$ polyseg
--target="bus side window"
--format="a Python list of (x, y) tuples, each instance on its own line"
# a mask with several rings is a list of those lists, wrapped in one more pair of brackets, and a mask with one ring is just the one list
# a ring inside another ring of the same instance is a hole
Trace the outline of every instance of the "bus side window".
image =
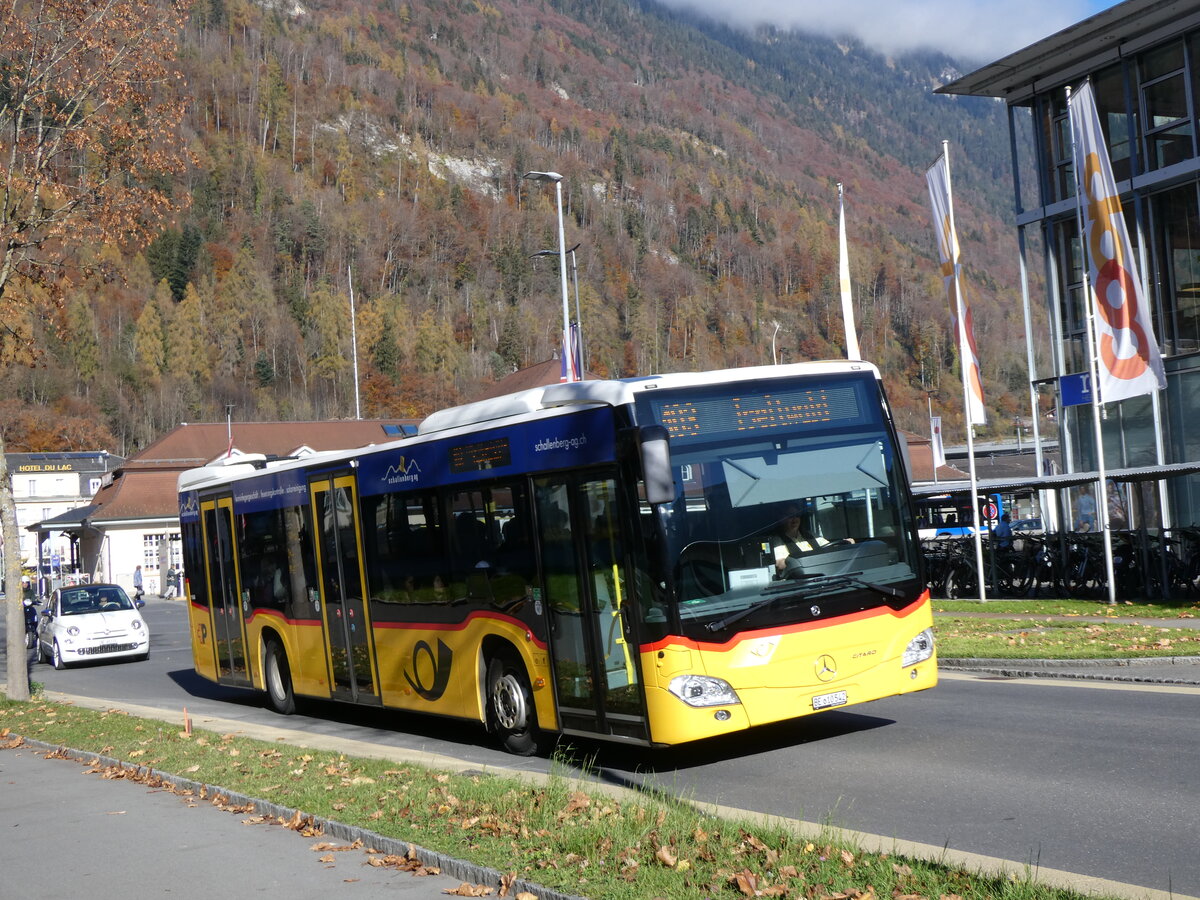
[(450, 598), (446, 574), (448, 567), (443, 545), (443, 530), (436, 495), (431, 493), (391, 494), (378, 499), (375, 506), (368, 508), (364, 523), (368, 579), (373, 602), (397, 604), (423, 604), (447, 602)]

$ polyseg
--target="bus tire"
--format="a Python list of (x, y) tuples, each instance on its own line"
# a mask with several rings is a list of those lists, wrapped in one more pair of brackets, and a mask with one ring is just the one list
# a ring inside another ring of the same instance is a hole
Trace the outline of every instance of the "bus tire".
[(272, 639), (267, 642), (264, 653), (264, 680), (271, 707), (280, 715), (292, 715), (296, 709), (296, 702), (287, 659), (282, 646), (278, 640)]
[(534, 754), (537, 749), (537, 722), (530, 683), (523, 666), (507, 653), (493, 657), (489, 662), (487, 672), (487, 722), (489, 730), (498, 737), (505, 750), (516, 755), (527, 756)]

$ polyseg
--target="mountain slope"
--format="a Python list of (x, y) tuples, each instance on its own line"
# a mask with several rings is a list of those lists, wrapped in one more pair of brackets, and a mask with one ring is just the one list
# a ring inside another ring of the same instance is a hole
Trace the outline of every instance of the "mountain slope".
[(126, 278), (79, 285), (65, 308), (63, 337), (45, 336), (56, 366), (5, 375), (12, 394), (30, 402), (91, 407), (121, 439), (126, 453), (178, 422), (222, 418), (229, 403), (243, 420), (354, 415), (348, 279), (353, 278), (364, 415), (410, 415), (468, 398), (504, 372), (548, 358), (559, 342), (561, 299), (556, 261), (528, 258), (558, 242), (553, 191), (520, 177), (530, 169), (562, 172), (567, 245), (578, 243), (578, 283), (589, 370), (612, 375), (748, 364), (836, 356), (844, 352), (836, 276), (836, 183), (845, 183), (856, 309), (863, 353), (882, 367), (903, 425), (924, 432), (925, 386), (943, 389), (949, 419), (957, 413), (945, 303), (935, 261), (923, 169), (952, 140), (958, 225), (980, 329), (987, 334), (983, 377), (998, 422), (1005, 422), (1021, 408), (1024, 359), (1009, 209), (1007, 133), (999, 103), (931, 94), (955, 64), (945, 57), (918, 55), (890, 60), (857, 44), (764, 29), (749, 34), (636, 0), (411, 0), (322, 0), (315, 2), (200, 0), (182, 42), (190, 105), (185, 126), (198, 163), (176, 192), (191, 205), (144, 255), (121, 262)]

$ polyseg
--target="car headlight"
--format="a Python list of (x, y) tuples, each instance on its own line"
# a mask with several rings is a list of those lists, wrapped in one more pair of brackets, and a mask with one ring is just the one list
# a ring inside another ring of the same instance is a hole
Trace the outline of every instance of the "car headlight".
[(740, 700), (730, 684), (722, 679), (708, 676), (690, 674), (674, 677), (668, 688), (671, 693), (693, 707), (706, 707), (735, 704), (740, 704)]
[(141, 631), (143, 624), (140, 619), (135, 619), (131, 621), (131, 627), (135, 630)]
[(80, 627), (72, 625), (66, 629), (67, 634), (72, 637), (77, 637), (80, 633)]
[(926, 629), (910, 640), (902, 656), (902, 667), (908, 667), (927, 660), (932, 657), (934, 650), (934, 637), (932, 629)]

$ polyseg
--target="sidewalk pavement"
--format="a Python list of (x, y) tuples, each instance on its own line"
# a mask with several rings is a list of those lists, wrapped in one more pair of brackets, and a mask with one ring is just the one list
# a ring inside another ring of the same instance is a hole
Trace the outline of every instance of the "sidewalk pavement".
[[(208, 801), (173, 793), (168, 784), (189, 785), (186, 780), (162, 776), (168, 787), (130, 780), (117, 774), (120, 763), (85, 753), (72, 756), (40, 742), (26, 742), (17, 748), (0, 750), (0, 815), (5, 837), (0, 846), (4, 896), (60, 900), (125, 900), (129, 897), (169, 897), (179, 900), (210, 900), (215, 895), (242, 897), (266, 894), (297, 900), (324, 900), (339, 893), (367, 900), (431, 900), (449, 895), (482, 896), (475, 886), (485, 886), (497, 897), (501, 873), (335, 822), (322, 822), (322, 834), (308, 836), (278, 824), (260, 823), (259, 817), (291, 817), (293, 811), (247, 797), (227, 794), (232, 813)], [(378, 866), (368, 863), (390, 854), (397, 863), (409, 856), (410, 848), (423, 866), (439, 866), (441, 874), (421, 874), (394, 865)], [(570, 900), (557, 892), (518, 881), (507, 896), (530, 896), (545, 900)], [(374, 854), (348, 847), (358, 839), (381, 852)]]

